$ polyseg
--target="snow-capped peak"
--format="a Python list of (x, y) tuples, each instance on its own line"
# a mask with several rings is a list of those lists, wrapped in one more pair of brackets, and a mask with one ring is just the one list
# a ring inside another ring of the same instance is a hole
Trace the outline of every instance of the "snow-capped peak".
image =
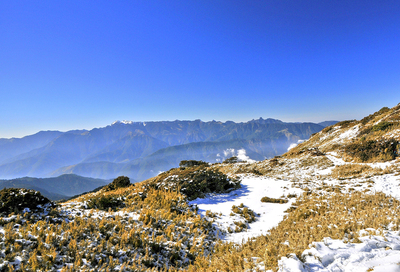
[(110, 125), (121, 124), (127, 124), (125, 125), (133, 124), (133, 121), (129, 121), (125, 120), (121, 121), (118, 120), (114, 122)]

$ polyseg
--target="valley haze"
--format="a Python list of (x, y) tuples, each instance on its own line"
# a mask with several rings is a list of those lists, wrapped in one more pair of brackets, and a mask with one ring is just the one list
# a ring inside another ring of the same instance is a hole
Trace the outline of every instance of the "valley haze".
[(68, 174), (74, 174), (87, 177), (105, 179), (112, 179), (121, 175), (129, 176), (133, 181), (140, 181), (156, 175), (161, 172), (177, 166), (181, 160), (202, 160), (212, 163), (221, 162), (230, 157), (237, 156), (246, 160), (253, 160), (258, 161), (280, 155), (287, 151), (290, 146), (308, 138), (313, 134), (337, 121), (330, 121), (319, 123), (289, 123), (270, 118), (266, 119), (260, 118), (246, 122), (238, 123), (231, 121), (224, 122), (214, 121), (204, 122), (200, 120), (188, 121), (169, 121), (147, 122), (117, 121), (108, 126), (89, 130), (73, 130), (65, 132), (55, 131), (42, 131), (22, 138), (0, 139), (0, 179), (13, 179), (27, 176), (39, 178), (52, 177)]

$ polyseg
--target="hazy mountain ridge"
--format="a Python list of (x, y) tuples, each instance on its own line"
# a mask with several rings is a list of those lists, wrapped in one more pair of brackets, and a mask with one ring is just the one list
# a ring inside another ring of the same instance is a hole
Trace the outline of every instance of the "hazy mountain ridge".
[(0, 139), (0, 163), (16, 156), (26, 153), (30, 151), (44, 146), (62, 134), (62, 132), (56, 131), (41, 131), (32, 135), (26, 136), (22, 138)]
[(7, 188), (20, 188), (33, 189), (41, 192), (45, 196), (53, 200), (66, 199), (72, 196), (87, 192), (99, 187), (105, 185), (110, 182), (107, 180), (98, 179), (83, 177), (71, 174), (65, 174), (57, 177), (47, 178), (36, 178), (26, 177), (9, 180), (0, 180), (0, 189)]
[[(132, 122), (115, 122), (111, 125), (90, 130), (76, 130), (63, 133), (59, 132), (41, 132), (34, 135), (12, 140), (1, 139), (0, 158), (5, 158), (0, 165), (0, 178), (13, 178), (25, 176), (46, 177), (70, 173), (99, 178), (112, 178), (119, 174), (127, 175), (136, 180), (141, 180), (172, 167), (176, 167), (179, 160), (188, 159), (208, 160), (215, 163), (217, 154), (223, 153), (224, 149), (244, 149), (251, 159), (258, 160), (283, 154), (291, 144), (301, 139), (306, 139), (312, 134), (321, 130), (324, 127), (313, 123), (286, 123), (279, 120), (261, 118), (243, 123), (210, 121), (204, 122), (200, 120), (190, 121)], [(19, 152), (10, 153), (14, 142), (21, 142), (20, 146), (26, 145), (25, 149), (19, 146)], [(190, 144), (206, 141), (208, 148), (201, 148), (197, 145), (190, 146)], [(182, 150), (183, 154), (177, 154), (177, 150)], [(169, 147), (184, 145), (180, 148)], [(230, 142), (232, 146), (225, 145)]]

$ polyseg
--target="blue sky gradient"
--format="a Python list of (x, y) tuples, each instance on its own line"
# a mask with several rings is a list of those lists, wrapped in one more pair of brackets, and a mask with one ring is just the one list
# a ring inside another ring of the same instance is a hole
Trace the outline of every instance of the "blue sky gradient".
[(285, 121), (313, 121), (359, 119), (385, 106), (392, 107), (400, 102), (400, 1), (322, 1), (318, 0), (300, 1), (295, 0), (249, 1), (81, 1), (0, 1), (0, 138), (20, 137), (43, 130), (89, 129), (108, 125), (117, 120), (148, 121), (171, 120), (221, 120), (246, 121), (257, 118), (276, 118)]

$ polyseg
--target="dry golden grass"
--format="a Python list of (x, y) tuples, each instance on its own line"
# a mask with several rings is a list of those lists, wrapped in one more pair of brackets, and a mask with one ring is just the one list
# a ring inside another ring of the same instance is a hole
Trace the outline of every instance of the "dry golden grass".
[(373, 195), (367, 195), (360, 192), (355, 192), (350, 195), (339, 193), (327, 195), (305, 194), (297, 201), (286, 218), (276, 227), (271, 230), (269, 235), (261, 236), (242, 245), (238, 246), (234, 244), (219, 244), (210, 259), (202, 257), (197, 259), (193, 265), (189, 267), (189, 271), (243, 271), (256, 268), (256, 264), (250, 261), (252, 257), (258, 257), (268, 269), (276, 271), (278, 259), (290, 253), (294, 253), (301, 259), (302, 252), (314, 241), (320, 241), (325, 237), (330, 237), (334, 239), (345, 239), (350, 242), (358, 242), (358, 235), (359, 231), (366, 228), (385, 229), (392, 223), (394, 229), (398, 230), (400, 223), (400, 202), (395, 199), (381, 193), (377, 193)]
[(384, 170), (380, 168), (371, 167), (371, 166), (363, 164), (346, 164), (342, 165), (338, 165), (332, 169), (331, 177), (338, 179), (345, 179), (363, 177), (368, 177), (376, 175), (383, 174)]
[[(5, 230), (4, 238), (0, 232), (0, 250), (5, 250), (7, 260), (11, 262), (17, 257), (22, 257), (20, 270), (25, 271), (44, 271), (61, 269), (60, 264), (65, 263), (72, 263), (71, 268), (63, 267), (64, 271), (93, 271), (95, 267), (101, 271), (122, 265), (126, 268), (120, 271), (167, 271), (167, 263), (174, 271), (184, 268), (200, 254), (207, 254), (212, 248), (214, 236), (214, 230), (210, 221), (200, 216), (196, 210), (188, 206), (185, 196), (175, 191), (149, 188), (145, 183), (110, 191), (102, 190), (98, 192), (82, 196), (64, 205), (72, 205), (72, 208), (86, 205), (97, 198), (112, 204), (110, 200), (118, 198), (124, 203), (123, 208), (116, 207), (118, 214), (110, 210), (105, 213), (93, 209), (81, 210), (74, 216), (61, 210), (54, 213), (50, 211), (49, 216), (27, 213), (16, 217), (10, 221), (0, 221)], [(131, 213), (140, 215), (138, 219), (132, 218)], [(13, 228), (16, 223), (21, 225), (17, 228)], [(122, 264), (119, 260), (124, 255)], [(86, 264), (81, 260), (85, 259)]]
[(286, 199), (279, 198), (281, 199), (274, 198), (271, 198), (266, 196), (261, 198), (261, 202), (268, 203), (276, 203), (283, 204), (288, 202), (288, 200)]

